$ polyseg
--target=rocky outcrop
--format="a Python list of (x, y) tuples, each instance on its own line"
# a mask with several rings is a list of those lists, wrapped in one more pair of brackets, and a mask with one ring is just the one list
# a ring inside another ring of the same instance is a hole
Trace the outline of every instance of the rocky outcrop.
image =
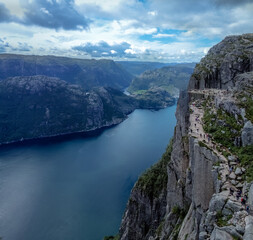
[(235, 86), (235, 77), (240, 73), (248, 72), (253, 71), (253, 34), (245, 34), (240, 36), (228, 36), (221, 42), (209, 50), (209, 51), (205, 58), (202, 59), (199, 64), (197, 64), (193, 74), (190, 80), (189, 89), (194, 89), (215, 88), (226, 89)]
[[(210, 239), (214, 240), (223, 239), (252, 239), (252, 224), (251, 209), (246, 208), (244, 195), (250, 197), (246, 204), (251, 206), (252, 196), (252, 189), (245, 179), (252, 182), (252, 171), (253, 165), (250, 159), (252, 155), (252, 133), (251, 129), (252, 121), (252, 85), (253, 55), (253, 34), (245, 34), (240, 36), (230, 36), (212, 48), (196, 67), (189, 83), (188, 92), (182, 93), (179, 99), (176, 115), (177, 119), (177, 124), (175, 128), (173, 147), (170, 160), (167, 167), (167, 194), (166, 213), (159, 229), (159, 235), (152, 236), (148, 240), (159, 239), (163, 240), (172, 239), (188, 240), (193, 239)], [(175, 213), (177, 209), (186, 209), (188, 214), (181, 219)], [(120, 230), (124, 232), (123, 224)], [(142, 205), (142, 212), (146, 208)], [(134, 239), (128, 235), (129, 240)], [(244, 200), (241, 204), (241, 196)]]
[(90, 89), (94, 87), (112, 87), (118, 89), (124, 89), (131, 83), (132, 77), (121, 65), (111, 60), (77, 59), (64, 57), (48, 56), (22, 55), (10, 54), (0, 54), (0, 81), (10, 77), (23, 76), (29, 76), (42, 75), (50, 77), (57, 77), (71, 84), (76, 84), (86, 89)]
[(128, 97), (119, 91), (108, 88), (98, 88), (91, 91), (86, 91), (76, 85), (71, 85), (57, 78), (51, 78), (44, 76), (34, 76), (30, 77), (16, 77), (7, 79), (0, 82), (0, 143), (8, 143), (27, 139), (40, 138), (90, 131), (120, 123), (126, 118), (128, 114), (136, 108), (136, 104), (134, 100)]

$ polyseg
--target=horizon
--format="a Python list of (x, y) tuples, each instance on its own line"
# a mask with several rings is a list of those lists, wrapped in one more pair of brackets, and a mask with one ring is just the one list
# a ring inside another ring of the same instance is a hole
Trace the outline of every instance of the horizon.
[(68, 57), (82, 59), (107, 59), (117, 61), (176, 63), (197, 62), (204, 57), (210, 48), (229, 35), (236, 35), (253, 32), (253, 26), (248, 23), (253, 21), (253, 2), (249, 0), (236, 1), (232, 0), (208, 0), (204, 2), (199, 0), (183, 0), (167, 2), (163, 0), (132, 0), (128, 1), (118, 0), (113, 1), (87, 0), (0, 0), (0, 54), (13, 54)]

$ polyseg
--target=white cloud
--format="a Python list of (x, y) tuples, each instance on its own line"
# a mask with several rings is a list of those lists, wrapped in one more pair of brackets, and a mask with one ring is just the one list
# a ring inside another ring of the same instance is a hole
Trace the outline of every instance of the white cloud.
[(157, 15), (157, 12), (155, 11), (150, 11), (149, 10), (148, 15), (155, 16)]
[(151, 36), (154, 38), (169, 38), (176, 37), (176, 34), (164, 34), (160, 33), (155, 35)]
[[(75, 0), (74, 10), (83, 17), (92, 19), (88, 30), (81, 31), (57, 29), (57, 31), (45, 27), (31, 26), (27, 26), (17, 23), (0, 23), (0, 32), (1, 38), (6, 38), (8, 43), (14, 45), (18, 42), (25, 43), (33, 48), (31, 53), (38, 54), (53, 54), (70, 56), (91, 57), (84, 52), (75, 51), (71, 48), (89, 43), (97, 44), (102, 41), (111, 46), (126, 42), (131, 46), (125, 50), (126, 55), (133, 56), (140, 60), (179, 61), (198, 61), (208, 50), (212, 44), (216, 43), (228, 34), (239, 34), (247, 32), (253, 32), (253, 14), (253, 3), (248, 0), (235, 1), (221, 0), (208, 0), (204, 1), (198, 0), (181, 0), (168, 2), (163, 0), (151, 0), (142, 2), (137, 0), (103, 0)], [(24, 16), (24, 9), (21, 8), (19, 0), (4, 0), (5, 6), (9, 9), (11, 14), (19, 18)], [(115, 57), (115, 60), (119, 55), (118, 50), (112, 48), (107, 51), (101, 52), (104, 56)], [(45, 14), (50, 14), (50, 8), (37, 8)], [(45, 0), (49, 5), (53, 3), (53, 0)], [(65, 0), (56, 0), (59, 4)], [(145, 41), (140, 39), (150, 39)], [(94, 51), (94, 55), (99, 53)]]

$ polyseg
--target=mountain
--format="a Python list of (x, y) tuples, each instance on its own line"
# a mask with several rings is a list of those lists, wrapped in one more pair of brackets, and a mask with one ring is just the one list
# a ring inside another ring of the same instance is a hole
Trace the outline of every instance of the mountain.
[(80, 86), (75, 85), (71, 85), (61, 79), (44, 76), (31, 76), (29, 77), (15, 77), (0, 81), (0, 143), (14, 142), (26, 139), (41, 138), (75, 133), (80, 132), (86, 132), (114, 125), (119, 123), (126, 119), (127, 115), (136, 108), (136, 103), (133, 99), (114, 89), (101, 87), (88, 91), (83, 90)]
[(148, 70), (153, 70), (159, 68), (160, 68), (171, 65), (175, 65), (178, 63), (167, 63), (153, 62), (149, 62), (131, 61), (119, 61), (116, 63), (118, 63), (123, 66), (126, 70), (134, 76), (137, 76)]
[(166, 152), (160, 161), (140, 177), (132, 190), (121, 225), (117, 239), (124, 240), (152, 240), (157, 239), (161, 240), (170, 239), (189, 240), (193, 239), (230, 240), (236, 239), (251, 240), (253, 235), (253, 100), (253, 34), (246, 34), (238, 36), (229, 36), (209, 50), (208, 54), (197, 64), (191, 77), (187, 90), (180, 94), (176, 114), (177, 122), (173, 139)]
[(9, 77), (43, 75), (51, 77), (57, 77), (71, 84), (77, 84), (86, 89), (90, 89), (94, 87), (110, 87), (118, 89), (123, 89), (129, 86), (133, 76), (130, 74), (120, 65), (111, 60), (98, 60), (78, 59), (62, 57), (50, 56), (15, 55), (13, 54), (0, 54), (0, 81)]
[(128, 89), (132, 96), (140, 101), (142, 108), (154, 108), (159, 109), (174, 104), (175, 98), (179, 95), (179, 91), (186, 89), (189, 79), (193, 71), (193, 64), (180, 64), (173, 66), (169, 66), (158, 69), (146, 71), (139, 76), (134, 78), (131, 83)]

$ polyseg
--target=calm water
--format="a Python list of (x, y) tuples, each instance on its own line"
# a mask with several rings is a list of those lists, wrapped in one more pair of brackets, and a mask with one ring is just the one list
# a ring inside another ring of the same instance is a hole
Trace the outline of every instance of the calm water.
[(117, 233), (130, 191), (134, 183), (140, 174), (160, 158), (173, 134), (176, 121), (174, 116), (176, 105), (160, 111), (137, 110), (130, 115), (128, 119), (116, 127), (106, 130), (100, 135), (95, 137), (74, 139), (62, 142), (47, 144), (30, 144), (25, 146), (0, 148), (0, 236), (5, 240), (101, 240), (103, 236)]

